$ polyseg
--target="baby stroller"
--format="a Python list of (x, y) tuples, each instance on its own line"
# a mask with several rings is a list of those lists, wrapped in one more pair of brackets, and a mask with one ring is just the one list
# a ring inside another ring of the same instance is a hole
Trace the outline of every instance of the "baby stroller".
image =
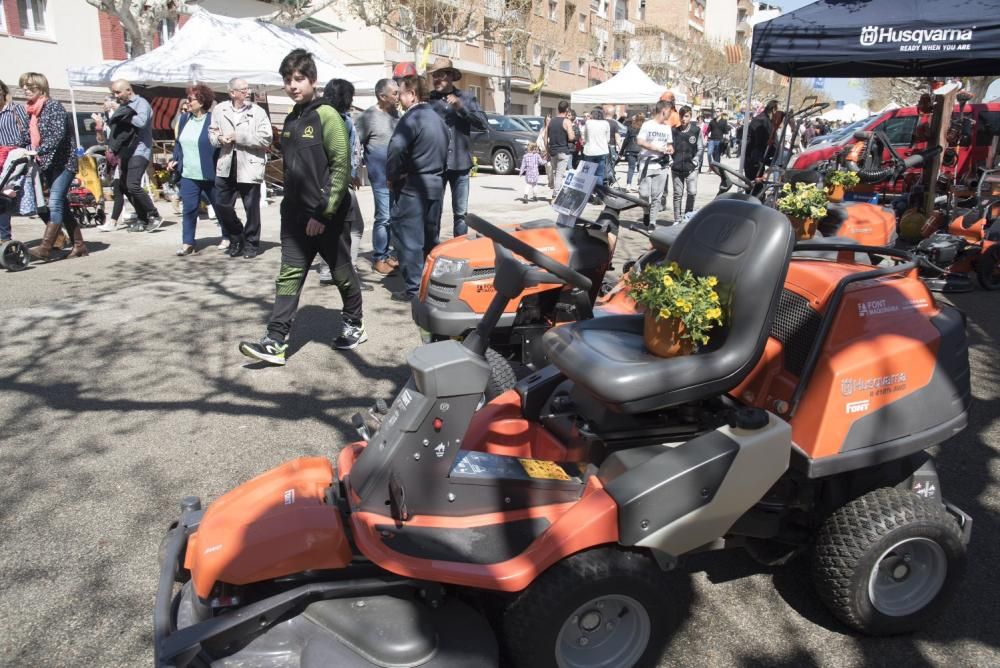
[[(0, 212), (7, 212), (15, 214), (24, 213), (26, 209), (34, 209), (35, 202), (45, 202), (38, 173), (35, 166), (34, 153), (24, 148), (15, 148), (0, 156)], [(19, 271), (26, 268), (29, 261), (27, 249), (21, 242), (12, 240), (0, 244), (0, 266), (8, 271)]]
[(72, 216), (78, 226), (85, 227), (94, 227), (104, 224), (106, 215), (104, 206), (103, 183), (102, 174), (107, 172), (105, 157), (98, 153), (89, 152), (79, 159), (77, 176), (73, 182), (67, 196), (69, 210), (68, 215)]

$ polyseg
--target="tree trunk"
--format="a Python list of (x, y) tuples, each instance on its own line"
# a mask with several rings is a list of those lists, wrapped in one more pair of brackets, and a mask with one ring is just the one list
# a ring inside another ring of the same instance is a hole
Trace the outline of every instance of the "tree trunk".
[(967, 80), (970, 91), (973, 95), (972, 103), (986, 102), (985, 98), (990, 85), (998, 78), (995, 76), (981, 76), (977, 77), (972, 77)]

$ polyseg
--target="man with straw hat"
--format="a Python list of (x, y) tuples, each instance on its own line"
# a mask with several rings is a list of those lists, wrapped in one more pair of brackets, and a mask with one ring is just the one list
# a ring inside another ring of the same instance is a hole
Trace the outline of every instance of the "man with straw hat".
[(473, 128), (482, 131), (488, 130), (488, 122), (478, 102), (471, 93), (456, 88), (454, 84), (462, 78), (462, 74), (448, 58), (437, 57), (426, 73), (432, 88), (429, 98), (431, 108), (442, 118), (448, 130), (449, 144), (444, 183), (450, 186), (454, 219), (453, 236), (457, 237), (466, 234), (465, 214), (467, 210), (469, 187), (469, 175), (472, 165), (470, 145), (470, 133)]

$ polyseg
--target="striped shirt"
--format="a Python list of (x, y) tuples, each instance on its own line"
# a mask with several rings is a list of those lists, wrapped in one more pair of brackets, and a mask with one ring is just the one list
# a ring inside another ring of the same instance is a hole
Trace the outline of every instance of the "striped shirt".
[(29, 119), (26, 111), (21, 104), (11, 103), (0, 110), (0, 146), (14, 146), (27, 147), (29, 142), (29, 135), (28, 131)]

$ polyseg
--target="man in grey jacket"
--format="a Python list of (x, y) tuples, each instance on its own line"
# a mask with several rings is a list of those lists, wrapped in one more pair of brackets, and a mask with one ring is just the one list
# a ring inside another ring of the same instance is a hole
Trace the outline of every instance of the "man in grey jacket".
[[(249, 100), (249, 88), (246, 80), (235, 78), (229, 84), (230, 101), (217, 104), (213, 111), (209, 134), (211, 145), (221, 148), (217, 164), (215, 191), (215, 210), (220, 223), (232, 238), (227, 252), (231, 258), (242, 254), (249, 259), (255, 258), (259, 252), (260, 229), (260, 191), (264, 176), (267, 149), (272, 141), (272, 128), (266, 111)], [(236, 196), (241, 197), (246, 215), (245, 226), (238, 218), (235, 211)]]

